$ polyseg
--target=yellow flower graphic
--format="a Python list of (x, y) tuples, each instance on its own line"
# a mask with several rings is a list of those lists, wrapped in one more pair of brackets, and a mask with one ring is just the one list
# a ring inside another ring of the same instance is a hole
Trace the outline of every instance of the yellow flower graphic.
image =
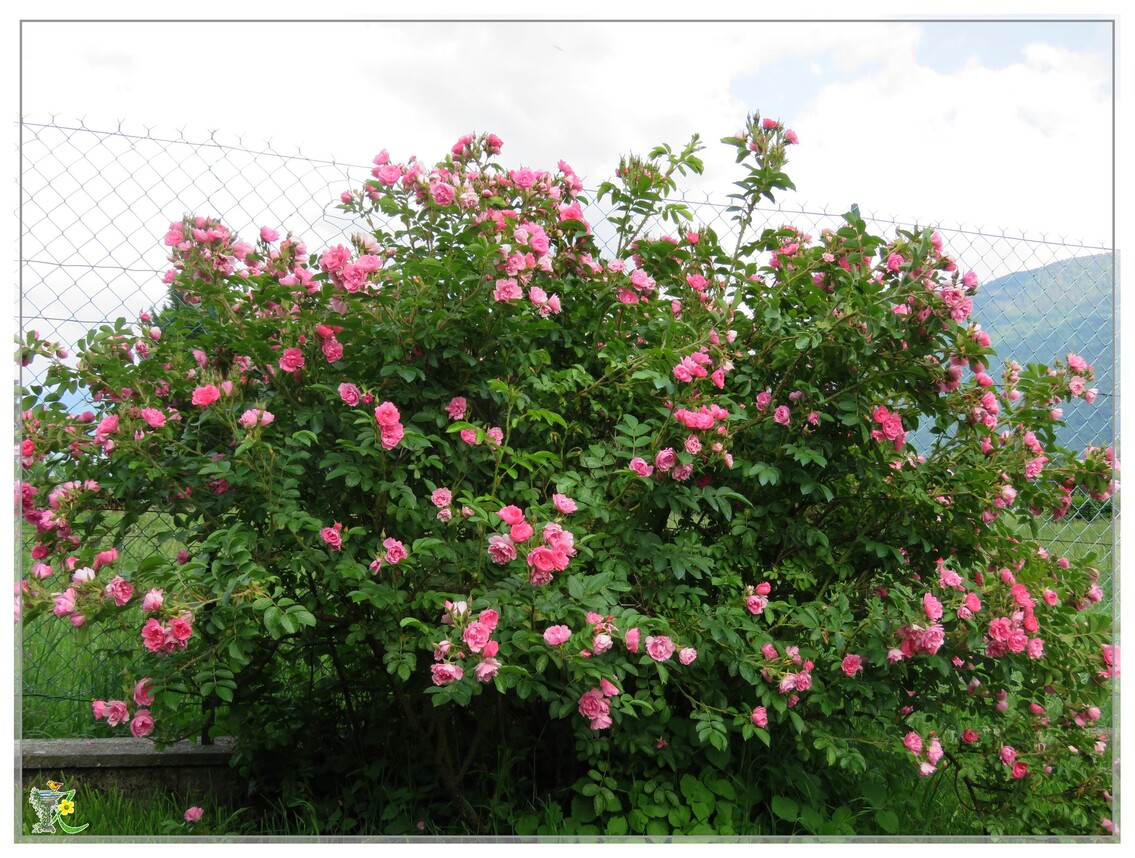
[(49, 789), (54, 790), (59, 790), (63, 784), (48, 780), (48, 785)]
[(73, 801), (64, 799), (60, 801), (57, 807), (58, 811), (61, 815), (69, 815), (73, 813), (75, 808)]

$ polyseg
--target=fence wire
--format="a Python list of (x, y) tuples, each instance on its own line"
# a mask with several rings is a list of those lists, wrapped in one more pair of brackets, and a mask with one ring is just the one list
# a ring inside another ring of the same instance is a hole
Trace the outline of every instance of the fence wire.
[[(167, 291), (160, 279), (169, 266), (162, 239), (169, 224), (187, 214), (214, 215), (238, 234), (253, 235), (264, 225), (302, 237), (311, 248), (337, 242), (359, 229), (355, 221), (335, 208), (340, 194), (368, 179), (371, 165), (316, 158), (214, 133), (191, 137), (140, 126), (97, 129), (52, 117), (43, 121), (21, 120), (21, 206), (19, 331), (33, 330), (71, 350), (90, 327), (121, 317), (132, 319), (162, 304)], [(988, 330), (999, 352), (1022, 362), (1047, 362), (1074, 350), (1094, 365), (1099, 396), (1094, 407), (1080, 401), (1063, 404), (1068, 425), (1058, 442), (1072, 450), (1112, 443), (1117, 433), (1115, 303), (1118, 257), (1113, 249), (1046, 236), (1026, 236), (959, 225), (909, 223), (862, 211), (871, 231), (892, 237), (897, 229), (935, 226), (943, 238), (945, 250), (984, 284), (974, 302), (974, 317)], [(23, 696), (85, 701), (120, 692), (121, 670), (81, 670), (44, 656), (60, 645), (57, 624), (36, 623), (23, 627), (24, 658), (21, 673)], [(1064, 526), (1050, 534), (1050, 549), (1072, 557), (1092, 553), (1107, 579), (1112, 577), (1113, 535), (1111, 504), (1094, 504), (1085, 498)], [(791, 224), (815, 236), (841, 225), (843, 213), (788, 206), (758, 209), (756, 228)], [(694, 223), (726, 236), (733, 230), (726, 203), (710, 198), (686, 198)], [(593, 202), (586, 213), (598, 239), (609, 246), (614, 233), (604, 209)], [(93, 652), (120, 652), (121, 642), (93, 638), (84, 645)], [(132, 550), (140, 554), (161, 549), (140, 534)], [(40, 377), (46, 365), (34, 362), (24, 370), (24, 383)]]

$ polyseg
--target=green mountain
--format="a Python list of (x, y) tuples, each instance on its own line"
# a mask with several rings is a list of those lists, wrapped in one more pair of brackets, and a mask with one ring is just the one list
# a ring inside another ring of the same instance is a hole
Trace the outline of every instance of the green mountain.
[[(1059, 261), (1037, 269), (1011, 274), (983, 284), (974, 299), (973, 317), (989, 334), (1000, 359), (1012, 358), (1020, 363), (1048, 363), (1057, 358), (1064, 360), (1069, 351), (1080, 355), (1093, 367), (1099, 396), (1093, 405), (1077, 399), (1062, 405), (1067, 426), (1057, 435), (1060, 445), (1076, 450), (1091, 444), (1104, 445), (1113, 443), (1117, 421), (1113, 413), (1116, 371), (1114, 341), (1118, 334), (1118, 316), (1115, 310), (1116, 259), (1111, 252)], [(992, 365), (994, 378), (1000, 378), (1000, 362)]]

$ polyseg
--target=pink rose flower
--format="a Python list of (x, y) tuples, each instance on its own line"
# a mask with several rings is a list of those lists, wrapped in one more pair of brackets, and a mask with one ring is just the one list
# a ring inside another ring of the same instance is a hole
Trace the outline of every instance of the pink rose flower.
[(841, 669), (847, 676), (852, 677), (857, 673), (863, 671), (862, 658), (857, 654), (849, 654), (842, 659)]
[(220, 399), (220, 391), (215, 385), (206, 385), (195, 388), (191, 400), (193, 405), (206, 407)]
[(943, 607), (940, 601), (930, 593), (925, 593), (923, 600), (924, 611), (931, 622), (935, 622), (943, 617)]
[(514, 544), (509, 536), (505, 535), (494, 535), (489, 537), (488, 544), (488, 553), (493, 562), (502, 565), (516, 559), (517, 555)]
[(509, 302), (521, 299), (523, 296), (523, 291), (521, 287), (514, 278), (504, 278), (496, 280), (493, 296), (496, 301), (501, 302)]
[(528, 540), (533, 534), (533, 527), (525, 520), (511, 526), (509, 534), (514, 543), (519, 544)]
[(372, 173), (380, 182), (386, 185), (391, 186), (397, 183), (402, 177), (402, 171), (400, 167), (390, 164), (385, 164), (374, 169)]
[(747, 597), (746, 602), (746, 608), (751, 614), (760, 615), (766, 608), (769, 600), (764, 596), (754, 594)]
[(903, 738), (903, 744), (910, 752), (916, 756), (921, 753), (923, 745), (921, 737), (916, 732), (910, 732)]
[(133, 698), (136, 705), (147, 707), (151, 705), (154, 701), (152, 690), (152, 679), (149, 677), (144, 677), (136, 683), (133, 694)]
[(279, 368), (283, 371), (293, 373), (303, 368), (305, 364), (305, 359), (301, 349), (294, 347), (284, 350), (282, 355), (278, 363)]
[(135, 716), (131, 722), (129, 728), (133, 737), (143, 737), (149, 735), (154, 730), (154, 722), (147, 709), (141, 709), (136, 712)]
[(143, 625), (141, 632), (144, 644), (150, 652), (160, 652), (165, 643), (166, 635), (166, 631), (160, 622), (157, 619), (151, 618)]
[(105, 701), (99, 700), (92, 700), (92, 708), (93, 716), (96, 720), (100, 720), (106, 716), (106, 705)]
[(667, 661), (674, 653), (674, 645), (668, 636), (648, 636), (646, 639), (646, 649), (649, 656), (653, 659), (659, 662)]
[(472, 652), (477, 653), (481, 651), (491, 636), (491, 630), (483, 623), (478, 620), (471, 623), (465, 628), (462, 634), (462, 639), (469, 647)]
[(351, 383), (341, 383), (338, 388), (339, 394), (343, 402), (352, 407), (356, 406), (360, 403), (362, 396), (360, 391), (357, 386)]
[(64, 617), (69, 615), (75, 611), (76, 603), (76, 591), (72, 588), (68, 588), (64, 592), (53, 594), (54, 605), (53, 612), (56, 616)]
[(556, 625), (548, 628), (543, 634), (544, 639), (547, 644), (551, 646), (557, 646), (566, 642), (571, 637), (572, 633), (571, 629), (565, 625)]
[(151, 428), (160, 428), (165, 425), (167, 419), (165, 415), (161, 410), (153, 408), (144, 408), (141, 412), (142, 417)]
[[(499, 620), (499, 612), (494, 609), (486, 609), (481, 611), (479, 618), (479, 622), (491, 633), (497, 627)], [(488, 653), (491, 655), (496, 653)]]
[(439, 686), (458, 681), (463, 677), (464, 672), (461, 666), (453, 664), (443, 664), (433, 664), (431, 670), (433, 683)]
[(766, 708), (763, 706), (757, 706), (752, 710), (751, 719), (752, 723), (756, 726), (762, 728), (766, 727), (768, 723), (768, 718)]
[(1002, 746), (999, 753), (999, 758), (1003, 765), (1011, 765), (1016, 758), (1016, 750), (1011, 746)]
[(638, 652), (640, 641), (640, 630), (636, 627), (627, 631), (624, 637), (625, 646), (629, 652), (636, 653)]
[(129, 718), (129, 714), (125, 702), (121, 701), (111, 701), (106, 704), (106, 713), (108, 725), (113, 727), (126, 722)]
[(147, 592), (142, 601), (142, 611), (147, 613), (156, 611), (163, 603), (163, 589), (153, 588)]
[(388, 538), (383, 541), (383, 545), (385, 549), (385, 562), (395, 565), (408, 556), (408, 553), (403, 543), (393, 538)]
[(655, 457), (655, 467), (662, 472), (667, 472), (677, 464), (677, 457), (675, 451), (671, 448), (665, 448), (657, 453)]
[(653, 472), (654, 468), (641, 457), (633, 457), (629, 464), (629, 468), (641, 477), (649, 477)]
[(514, 525), (518, 524), (524, 520), (524, 512), (514, 505), (508, 505), (500, 509), (497, 514), (504, 522), (510, 525)]
[(451, 419), (457, 421), (464, 419), (467, 409), (467, 402), (465, 398), (461, 397), (453, 397), (445, 410)]
[(678, 654), (679, 660), (683, 665), (690, 665), (697, 657), (697, 651), (692, 647), (685, 647), (680, 649)]
[(501, 665), (499, 661), (493, 657), (485, 657), (475, 668), (475, 675), (477, 680), (481, 682), (487, 682), (497, 674)]
[(563, 494), (553, 494), (553, 503), (558, 512), (564, 515), (571, 514), (577, 510), (577, 506), (575, 501), (569, 497)]
[(179, 617), (176, 617), (170, 620), (170, 634), (178, 643), (183, 645), (191, 637), (192, 631), (191, 621), (192, 617), (187, 613)]
[(112, 598), (117, 606), (121, 607), (127, 604), (133, 594), (133, 586), (119, 576), (117, 576), (106, 586), (105, 591), (108, 596)]
[(387, 450), (391, 450), (401, 441), (404, 436), (404, 428), (399, 422), (391, 426), (381, 426), (380, 439), (382, 447)]
[(243, 428), (252, 428), (258, 425), (263, 426), (270, 425), (274, 420), (274, 415), (270, 412), (260, 409), (248, 409), (243, 413), (238, 422)]
[(447, 488), (442, 487), (434, 490), (431, 496), (431, 501), (435, 506), (440, 508), (448, 506), (452, 500), (452, 492)]
[(787, 406), (781, 405), (776, 408), (774, 412), (774, 421), (779, 424), (786, 425), (790, 422), (790, 411)]
[(381, 427), (386, 428), (392, 428), (400, 423), (400, 414), (396, 406), (390, 402), (383, 402), (375, 408), (374, 412), (376, 420)]
[(545, 546), (538, 546), (530, 551), (527, 558), (527, 562), (534, 573), (538, 573), (540, 580), (547, 578), (546, 584), (551, 581), (551, 572), (556, 569), (556, 560), (553, 550)]
[(184, 814), (184, 820), (190, 823), (194, 823), (198, 821), (202, 818), (204, 812), (202, 808), (197, 806), (194, 806), (187, 809)]
[(609, 714), (610, 702), (603, 693), (601, 687), (589, 690), (582, 695), (578, 704), (578, 711), (586, 718), (594, 722)]
[(108, 566), (112, 563), (118, 560), (118, 548), (109, 548), (103, 552), (94, 555), (94, 568), (96, 572), (103, 566)]
[(342, 547), (342, 538), (340, 532), (340, 528), (328, 527), (321, 529), (320, 534), (321, 539), (334, 551), (339, 551)]
[(605, 678), (601, 678), (600, 683), (600, 690), (606, 697), (616, 696), (620, 693), (619, 689), (612, 683)]
[(456, 193), (452, 185), (442, 182), (438, 182), (430, 185), (430, 195), (434, 203), (440, 206), (448, 206), (452, 204), (456, 197)]

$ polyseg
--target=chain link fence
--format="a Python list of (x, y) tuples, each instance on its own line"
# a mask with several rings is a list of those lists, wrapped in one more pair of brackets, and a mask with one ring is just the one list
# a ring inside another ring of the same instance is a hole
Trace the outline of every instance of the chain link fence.
[[(21, 120), (21, 203), (19, 331), (33, 330), (71, 350), (89, 328), (121, 316), (130, 320), (161, 305), (167, 292), (160, 279), (169, 266), (162, 239), (170, 223), (189, 213), (214, 216), (245, 237), (267, 226), (302, 237), (311, 249), (340, 241), (359, 227), (335, 206), (343, 190), (359, 186), (369, 176), (370, 164), (351, 164), (277, 151), (266, 144), (251, 145), (238, 136), (167, 134), (140, 125), (98, 129), (52, 117), (43, 121)], [(900, 222), (864, 210), (869, 229), (889, 237), (897, 230), (935, 225), (944, 239), (945, 251), (982, 281), (973, 312), (1000, 352), (1022, 362), (1047, 362), (1073, 349), (1094, 366), (1099, 394), (1094, 407), (1080, 401), (1063, 405), (1070, 426), (1058, 440), (1069, 449), (1111, 444), (1117, 433), (1115, 302), (1118, 257), (1112, 248), (942, 224)], [(137, 630), (125, 641), (92, 639), (83, 644), (92, 666), (79, 669), (80, 660), (43, 657), (65, 646), (59, 622), (24, 625), (21, 682), (28, 737), (27, 701), (42, 699), (73, 702), (89, 724), (89, 700), (119, 693), (122, 670), (115, 657), (127, 659)], [(1084, 499), (1063, 524), (1047, 534), (1051, 550), (1070, 556), (1093, 554), (1108, 580), (1113, 558), (1112, 508)], [(842, 213), (782, 207), (758, 209), (756, 228), (791, 224), (815, 236), (842, 223)], [(685, 198), (695, 222), (724, 236), (733, 229), (724, 203), (710, 198)], [(600, 242), (614, 234), (601, 207), (593, 204), (586, 213)], [(41, 377), (46, 365), (34, 362), (22, 372), (24, 384)], [(162, 549), (142, 543), (132, 548), (141, 553)]]

